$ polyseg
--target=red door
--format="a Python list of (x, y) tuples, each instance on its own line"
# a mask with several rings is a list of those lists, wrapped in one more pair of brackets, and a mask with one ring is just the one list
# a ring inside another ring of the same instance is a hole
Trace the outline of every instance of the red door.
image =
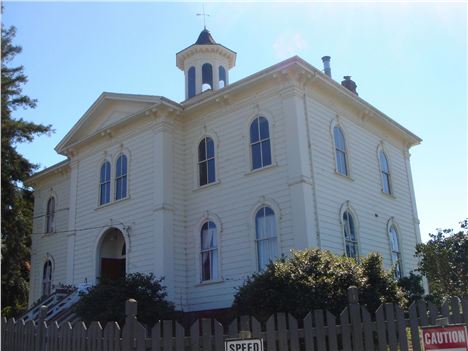
[(103, 258), (101, 258), (101, 278), (112, 279), (117, 279), (125, 276), (125, 259)]

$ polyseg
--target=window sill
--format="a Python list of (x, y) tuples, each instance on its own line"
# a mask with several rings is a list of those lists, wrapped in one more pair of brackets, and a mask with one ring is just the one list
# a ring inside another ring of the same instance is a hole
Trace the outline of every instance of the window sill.
[(384, 192), (381, 188), (381, 194), (386, 197), (394, 200), (397, 198), (392, 194), (394, 193), (390, 193)]
[(197, 287), (199, 287), (209, 285), (219, 284), (224, 282), (224, 279), (220, 278), (221, 279), (212, 280), (202, 281), (195, 285)]
[(354, 181), (354, 180), (349, 174), (347, 175), (341, 173), (335, 170), (334, 174), (335, 172), (335, 176), (336, 175), (344, 179), (347, 179), (349, 181)]
[(198, 186), (192, 189), (192, 192), (202, 191), (202, 190), (219, 185), (221, 182), (220, 180), (216, 180), (215, 182), (210, 183), (200, 186)]
[(130, 195), (128, 195), (124, 198), (120, 199), (111, 201), (105, 204), (99, 205), (94, 209), (97, 210), (108, 207), (109, 206), (123, 202), (131, 198)]
[(269, 165), (259, 168), (251, 170), (250, 170), (243, 175), (248, 176), (249, 176), (257, 173), (270, 170), (275, 168), (279, 166), (278, 165), (276, 162)]

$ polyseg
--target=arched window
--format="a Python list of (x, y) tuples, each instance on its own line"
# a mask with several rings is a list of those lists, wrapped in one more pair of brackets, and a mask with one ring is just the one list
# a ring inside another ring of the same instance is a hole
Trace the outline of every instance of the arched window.
[(358, 243), (355, 224), (353, 217), (350, 211), (346, 210), (343, 214), (343, 232), (345, 243), (345, 249), (347, 257), (358, 258)]
[(110, 202), (110, 184), (111, 166), (110, 162), (106, 161), (102, 164), (100, 171), (100, 205), (102, 205)]
[(52, 263), (50, 259), (45, 262), (45, 263), (43, 267), (42, 290), (42, 294), (43, 296), (47, 296), (51, 294), (52, 280)]
[(395, 277), (399, 280), (402, 276), (401, 261), (401, 256), (398, 237), (398, 233), (396, 228), (395, 225), (391, 225), (389, 229), (389, 237), (391, 249), (392, 264), (395, 265)]
[(262, 207), (257, 212), (255, 218), (256, 240), (258, 260), (258, 269), (263, 270), (271, 260), (274, 260), (278, 255), (277, 238), (276, 221), (274, 211), (269, 207)]
[(208, 63), (204, 63), (202, 67), (202, 91), (208, 90), (213, 88), (213, 74), (212, 65)]
[(348, 167), (347, 162), (346, 147), (345, 140), (343, 132), (340, 127), (336, 126), (333, 129), (334, 142), (335, 146), (336, 164), (336, 171), (341, 174), (347, 176), (348, 174)]
[(115, 200), (124, 199), (127, 195), (127, 157), (122, 153), (118, 158), (116, 162), (115, 195)]
[(385, 193), (390, 194), (393, 192), (392, 191), (390, 183), (390, 174), (388, 162), (387, 158), (383, 150), (379, 150), (379, 159), (381, 176), (382, 186), (382, 191)]
[(55, 228), (55, 199), (54, 197), (50, 197), (47, 203), (46, 216), (46, 233), (49, 233), (54, 232)]
[(213, 222), (209, 221), (203, 224), (201, 231), (201, 238), (200, 236), (201, 244), (200, 258), (201, 260), (201, 280), (204, 281), (215, 280), (219, 278), (218, 265), (218, 258), (217, 235), (217, 230), (216, 226)]
[(223, 66), (219, 66), (219, 88), (222, 88), (226, 86), (226, 72), (224, 67)]
[(202, 186), (211, 183), (215, 182), (216, 178), (215, 171), (215, 155), (214, 144), (213, 139), (209, 137), (205, 137), (199, 144), (198, 149), (198, 158), (199, 180), (199, 185)]
[(188, 98), (190, 98), (196, 95), (196, 84), (195, 67), (190, 67), (188, 71)]
[(268, 120), (264, 117), (261, 116), (254, 119), (250, 126), (250, 145), (251, 151), (252, 169), (256, 169), (271, 165), (272, 161), (271, 156), (271, 150), (269, 130), (269, 125)]

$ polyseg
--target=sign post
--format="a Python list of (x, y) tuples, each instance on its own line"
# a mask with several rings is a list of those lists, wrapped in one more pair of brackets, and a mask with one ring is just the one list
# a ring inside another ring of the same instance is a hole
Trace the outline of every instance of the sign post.
[(449, 326), (422, 327), (422, 337), (424, 349), (426, 351), (438, 350), (439, 351), (468, 351), (468, 336), (467, 327), (464, 325), (447, 325)]

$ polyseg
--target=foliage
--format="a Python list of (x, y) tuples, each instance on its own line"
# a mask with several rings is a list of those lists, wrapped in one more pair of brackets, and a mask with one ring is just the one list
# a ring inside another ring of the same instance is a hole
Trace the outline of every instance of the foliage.
[(263, 320), (275, 312), (289, 312), (299, 318), (304, 317), (307, 312), (316, 309), (326, 309), (338, 315), (347, 304), (347, 290), (350, 285), (358, 286), (360, 303), (366, 304), (369, 310), (373, 311), (383, 302), (396, 302), (402, 304), (406, 302), (403, 293), (395, 281), (393, 272), (384, 270), (381, 256), (373, 253), (359, 261), (351, 258), (336, 256), (330, 252), (316, 249), (311, 249), (300, 251), (292, 251), (292, 258), (283, 258), (269, 264), (264, 271), (255, 273), (244, 282), (235, 295), (233, 306), (237, 314), (252, 314)]
[(403, 277), (398, 281), (398, 286), (404, 291), (406, 299), (408, 302), (408, 308), (411, 303), (424, 297), (424, 289), (422, 285), (422, 276), (419, 275), (411, 271), (409, 276)]
[(461, 223), (461, 229), (457, 233), (452, 229), (438, 230), (437, 234), (430, 234), (430, 240), (426, 243), (418, 244), (416, 248), (416, 255), (419, 259), (418, 271), (428, 279), (431, 296), (428, 299), (438, 302), (449, 296), (468, 296), (468, 218)]
[(31, 142), (35, 136), (50, 132), (50, 127), (25, 121), (21, 118), (17, 119), (12, 116), (13, 112), (19, 109), (34, 108), (36, 105), (36, 101), (23, 94), (22, 89), (27, 80), (27, 76), (23, 73), (23, 66), (12, 67), (11, 63), (15, 56), (21, 52), (21, 47), (14, 45), (13, 41), (16, 31), (14, 27), (4, 28), (2, 22), (1, 63), (1, 170), (1, 195), (2, 207), (1, 211), (2, 243), (1, 251), (2, 257), (2, 272), (1, 276), (2, 298), (2, 314), (7, 317), (14, 316), (27, 307), (29, 270), (30, 266), (30, 255), (29, 251), (31, 242), (33, 199), (31, 190), (23, 188), (23, 182), (30, 176), (37, 167), (26, 159), (17, 151), (16, 146), (20, 143)]
[(99, 321), (106, 324), (109, 321), (116, 321), (123, 325), (125, 318), (125, 301), (131, 298), (135, 299), (138, 303), (138, 310), (137, 317), (140, 322), (150, 325), (161, 319), (171, 319), (174, 315), (174, 305), (170, 302), (166, 301), (166, 288), (161, 284), (164, 278), (156, 279), (153, 274), (131, 273), (122, 278), (114, 280), (104, 280), (97, 285), (91, 288), (88, 293), (83, 295), (74, 307), (76, 312), (84, 322)]

